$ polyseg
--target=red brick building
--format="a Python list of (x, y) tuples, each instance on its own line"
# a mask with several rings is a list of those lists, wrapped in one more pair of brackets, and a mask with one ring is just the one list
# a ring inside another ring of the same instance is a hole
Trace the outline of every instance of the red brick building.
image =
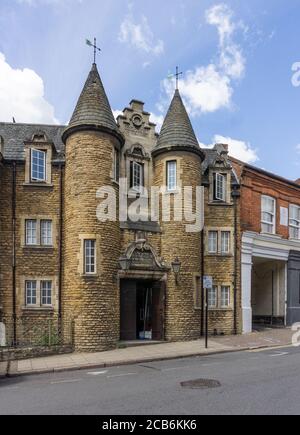
[(239, 161), (235, 159), (231, 159), (237, 175), (241, 184), (241, 229), (243, 234), (242, 239), (242, 292), (243, 326), (244, 332), (252, 331), (252, 323), (260, 323), (290, 325), (300, 320), (300, 187), (298, 183), (283, 178)]

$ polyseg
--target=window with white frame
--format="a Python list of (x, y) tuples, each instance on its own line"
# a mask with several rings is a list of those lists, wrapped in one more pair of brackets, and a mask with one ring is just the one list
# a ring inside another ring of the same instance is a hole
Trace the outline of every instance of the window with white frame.
[(221, 254), (225, 255), (230, 253), (230, 247), (231, 233), (228, 231), (222, 231), (221, 234)]
[(46, 246), (52, 246), (53, 242), (52, 237), (52, 221), (50, 220), (41, 220), (41, 245)]
[(175, 191), (177, 188), (177, 161), (168, 161), (167, 164), (167, 190), (170, 191)]
[(45, 182), (46, 180), (46, 158), (47, 152), (41, 150), (31, 149), (31, 180), (35, 182)]
[(26, 220), (25, 225), (25, 235), (26, 245), (28, 246), (32, 246), (37, 245), (37, 221), (35, 220)]
[(96, 241), (94, 240), (85, 240), (84, 243), (84, 268), (85, 274), (95, 274), (96, 272)]
[(225, 202), (226, 200), (226, 190), (227, 176), (223, 174), (217, 173), (214, 176), (214, 200), (217, 201), (221, 201)]
[(142, 187), (143, 183), (143, 165), (139, 163), (135, 162), (133, 162), (133, 184), (132, 186), (134, 190), (140, 191)]
[(217, 301), (218, 287), (216, 286), (214, 286), (210, 289), (208, 289), (208, 307), (211, 308), (216, 308), (217, 306)]
[(300, 239), (300, 207), (295, 205), (290, 205), (289, 212), (289, 224), (290, 234), (290, 238), (298, 240)]
[(28, 306), (36, 306), (37, 304), (37, 281), (26, 281), (25, 286), (26, 296), (25, 294), (26, 304)]
[(207, 230), (207, 244), (206, 253), (210, 255), (232, 255), (233, 243), (233, 232), (230, 228), (218, 229), (212, 228)]
[(52, 281), (41, 281), (40, 292), (41, 290), (41, 305), (44, 306), (52, 306)]
[(267, 196), (262, 196), (261, 204), (261, 216), (262, 232), (264, 233), (275, 234), (276, 232), (276, 201), (274, 198)]
[(221, 286), (221, 308), (228, 308), (230, 305), (230, 286)]
[(210, 254), (214, 254), (218, 253), (218, 231), (209, 231), (208, 234), (208, 251)]

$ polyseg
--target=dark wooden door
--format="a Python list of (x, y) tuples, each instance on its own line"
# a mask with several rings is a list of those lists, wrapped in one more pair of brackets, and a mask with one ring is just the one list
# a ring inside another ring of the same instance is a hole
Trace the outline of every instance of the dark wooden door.
[(158, 283), (153, 286), (152, 305), (152, 340), (164, 340), (164, 293), (162, 283)]
[(295, 323), (300, 322), (300, 252), (295, 251), (291, 251), (290, 254), (288, 263), (287, 296), (287, 325), (291, 326)]
[(136, 304), (136, 283), (133, 281), (121, 281), (121, 305), (120, 309), (121, 317), (120, 322), (121, 326), (121, 331), (120, 336), (121, 340), (129, 341), (137, 339), (136, 322), (136, 313), (137, 309)]

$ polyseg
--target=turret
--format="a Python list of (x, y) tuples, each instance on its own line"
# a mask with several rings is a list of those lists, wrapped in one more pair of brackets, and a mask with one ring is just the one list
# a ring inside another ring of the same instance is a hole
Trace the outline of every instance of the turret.
[(93, 64), (69, 125), (63, 134), (66, 150), (66, 161), (64, 189), (64, 280), (62, 300), (65, 324), (74, 319), (74, 332), (75, 350), (80, 351), (100, 351), (114, 348), (119, 338), (119, 292), (117, 280), (118, 264), (117, 260), (120, 255), (120, 228), (118, 220), (103, 222), (98, 220), (96, 213), (100, 200), (96, 196), (98, 189), (105, 186), (114, 189), (117, 202), (119, 197), (118, 176), (118, 162), (120, 150), (124, 143), (124, 139), (117, 126), (96, 65)]
[(157, 144), (152, 153), (154, 162), (154, 175), (155, 185), (159, 187), (166, 186), (165, 197), (170, 195), (171, 211), (171, 220), (164, 222), (161, 215), (162, 238), (161, 243), (162, 256), (168, 264), (178, 265), (177, 258), (181, 267), (180, 274), (177, 279), (174, 273), (170, 271), (167, 282), (166, 297), (166, 317), (165, 334), (167, 340), (187, 340), (193, 338), (197, 339), (200, 335), (201, 315), (200, 306), (198, 298), (200, 293), (201, 281), (201, 232), (188, 232), (188, 222), (184, 215), (180, 221), (174, 218), (180, 204), (180, 197), (185, 187), (193, 187), (192, 210), (196, 213), (196, 188), (201, 186), (201, 166), (204, 156), (199, 146), (190, 120), (178, 90), (176, 90), (168, 112), (164, 121)]

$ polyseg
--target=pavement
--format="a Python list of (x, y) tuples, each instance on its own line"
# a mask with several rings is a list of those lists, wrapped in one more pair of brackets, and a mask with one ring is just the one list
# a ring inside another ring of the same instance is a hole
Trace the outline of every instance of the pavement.
[(292, 342), (292, 333), (290, 329), (266, 329), (245, 335), (235, 336), (213, 337), (209, 338), (209, 348), (205, 350), (205, 344), (204, 340), (179, 343), (163, 343), (152, 345), (142, 345), (98, 353), (76, 353), (64, 355), (35, 358), (17, 361), (10, 361), (7, 363), (0, 363), (0, 376), (18, 376), (60, 372), (77, 370), (96, 369), (133, 364), (145, 363), (149, 362), (210, 355), (248, 350), (290, 346)]
[[(168, 416), (176, 416), (171, 420), (190, 421), (192, 415), (300, 415), (299, 393), (300, 389), (300, 348), (288, 347), (278, 349), (271, 348), (229, 353), (151, 362), (106, 368), (107, 369), (73, 371), (6, 378), (0, 380), (0, 415), (92, 415), (103, 416), (96, 421), (97, 431), (101, 430), (103, 422), (118, 421), (118, 415), (122, 416), (119, 421), (136, 422), (138, 416), (145, 416), (142, 422), (146, 428), (151, 420), (159, 423)], [(199, 420), (197, 430), (202, 428), (203, 424)], [(140, 430), (140, 419), (135, 430)], [(186, 388), (192, 384), (193, 389)]]

